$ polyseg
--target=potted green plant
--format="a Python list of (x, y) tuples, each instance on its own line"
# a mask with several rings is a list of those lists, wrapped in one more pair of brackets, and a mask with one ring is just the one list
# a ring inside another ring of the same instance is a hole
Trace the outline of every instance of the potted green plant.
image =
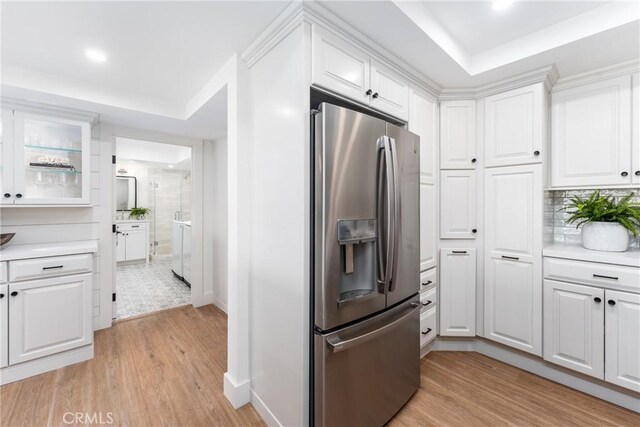
[(145, 219), (146, 215), (150, 212), (150, 208), (139, 207), (135, 207), (130, 210), (129, 214), (129, 218), (139, 219), (137, 220)]
[(576, 224), (576, 228), (582, 227), (582, 243), (585, 248), (593, 250), (617, 252), (625, 252), (629, 245), (629, 235), (632, 234), (635, 238), (640, 232), (640, 205), (630, 202), (635, 193), (630, 193), (616, 202), (613, 196), (602, 196), (599, 191), (595, 191), (586, 199), (577, 196), (573, 197), (568, 206), (561, 209), (567, 211), (571, 216), (565, 221), (569, 224)]

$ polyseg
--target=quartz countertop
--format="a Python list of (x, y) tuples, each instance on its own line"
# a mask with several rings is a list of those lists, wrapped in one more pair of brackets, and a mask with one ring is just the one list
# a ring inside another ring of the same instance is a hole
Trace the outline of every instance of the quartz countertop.
[(94, 240), (86, 240), (84, 241), (79, 241), (55, 243), (30, 244), (14, 245), (8, 244), (0, 248), (0, 261), (8, 261), (15, 260), (67, 255), (86, 253), (98, 253), (98, 241)]
[(635, 267), (640, 267), (640, 250), (636, 249), (630, 249), (625, 252), (607, 252), (590, 250), (578, 245), (556, 244), (547, 245), (543, 250), (543, 256), (548, 257), (560, 258), (602, 263), (620, 265)]

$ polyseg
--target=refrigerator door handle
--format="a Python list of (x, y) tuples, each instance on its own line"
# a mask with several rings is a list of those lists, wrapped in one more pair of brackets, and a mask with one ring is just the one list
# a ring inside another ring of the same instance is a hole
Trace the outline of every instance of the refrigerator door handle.
[(400, 214), (400, 194), (398, 180), (398, 167), (396, 143), (395, 139), (390, 137), (386, 137), (389, 141), (392, 164), (392, 183), (393, 193), (391, 198), (393, 211), (392, 216), (392, 224), (390, 228), (390, 232), (387, 237), (391, 245), (391, 255), (388, 263), (390, 272), (388, 278), (389, 288), (389, 292), (393, 292), (395, 288), (394, 273), (394, 267), (396, 263), (396, 240), (399, 233), (398, 227)]
[[(393, 246), (394, 242), (388, 238), (393, 234), (394, 219), (393, 216), (394, 210), (392, 201), (394, 196), (394, 184), (391, 145), (388, 136), (383, 136), (377, 139), (378, 157), (377, 207), (378, 245), (377, 243), (378, 265), (378, 283), (383, 285), (383, 290), (390, 283), (392, 275)], [(386, 231), (382, 231), (384, 224), (380, 219), (384, 204), (383, 196), (384, 186), (386, 184), (387, 197)], [(386, 237), (386, 248), (382, 248), (380, 242), (383, 235)], [(382, 170), (384, 166), (385, 174), (383, 175)], [(383, 250), (386, 252), (383, 257)]]
[(351, 338), (343, 339), (338, 335), (326, 339), (327, 345), (332, 353), (337, 353), (352, 348), (379, 337), (400, 325), (411, 316), (420, 305), (416, 303), (412, 303), (404, 312), (390, 322), (389, 319), (385, 319), (385, 324), (379, 328), (371, 330), (363, 334)]

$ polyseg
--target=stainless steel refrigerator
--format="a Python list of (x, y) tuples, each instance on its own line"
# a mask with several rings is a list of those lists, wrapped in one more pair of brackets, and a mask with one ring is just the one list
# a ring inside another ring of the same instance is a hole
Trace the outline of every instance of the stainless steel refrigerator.
[(314, 384), (313, 388), (314, 422), (316, 426), (382, 426), (403, 406), (417, 389), (420, 381), (419, 352), (419, 137), (397, 126), (374, 117), (323, 102), (313, 117), (313, 289), (314, 330), (313, 349)]

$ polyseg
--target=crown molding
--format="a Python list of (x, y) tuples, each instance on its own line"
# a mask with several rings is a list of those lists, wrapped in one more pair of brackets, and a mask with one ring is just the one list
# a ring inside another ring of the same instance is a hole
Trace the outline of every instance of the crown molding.
[(8, 109), (37, 114), (52, 116), (56, 117), (89, 122), (92, 125), (98, 124), (100, 114), (46, 103), (24, 100), (8, 97), (0, 97), (0, 102), (2, 109)]
[(553, 92), (559, 91), (611, 78), (619, 77), (636, 73), (640, 71), (640, 59), (635, 59), (618, 64), (617, 64), (559, 79), (552, 89)]

